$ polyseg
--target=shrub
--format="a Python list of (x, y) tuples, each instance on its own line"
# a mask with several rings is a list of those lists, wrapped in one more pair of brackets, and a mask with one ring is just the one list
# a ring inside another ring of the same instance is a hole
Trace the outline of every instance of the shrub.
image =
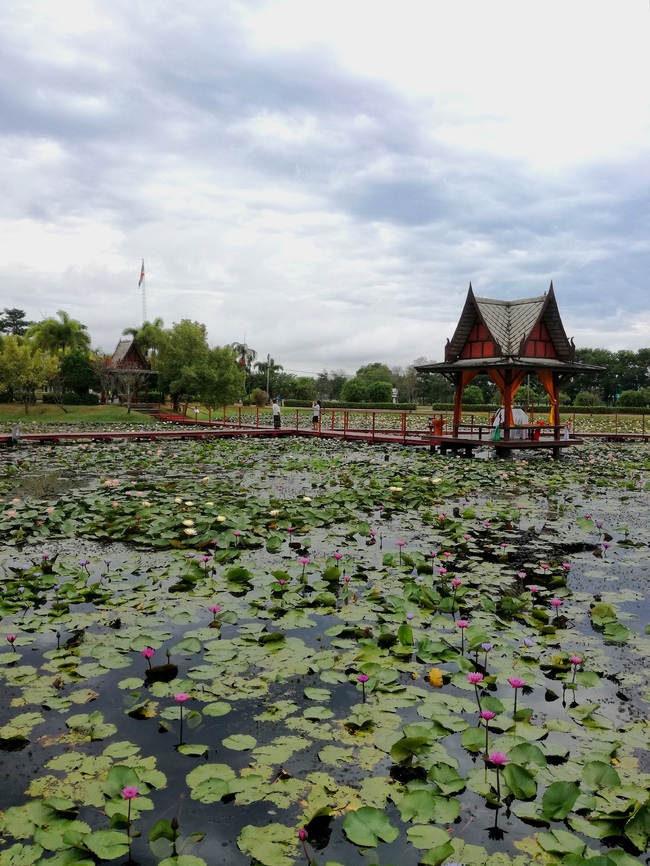
[(250, 397), (253, 402), (256, 406), (261, 407), (266, 406), (269, 400), (269, 394), (264, 390), (260, 388), (256, 388), (251, 391)]
[(344, 382), (341, 391), (341, 401), (348, 403), (363, 403), (367, 401), (368, 391), (366, 383), (360, 377), (354, 377)]
[(485, 398), (481, 389), (481, 388), (475, 385), (468, 385), (463, 392), (462, 401), (464, 406), (472, 406), (484, 404)]
[(588, 407), (601, 405), (601, 400), (598, 395), (590, 391), (580, 391), (576, 396), (574, 400), (574, 406), (579, 407)]
[(390, 402), (392, 398), (392, 386), (389, 382), (381, 381), (368, 383), (367, 390), (367, 400), (374, 403), (383, 403)]
[(55, 400), (55, 396), (51, 393), (43, 393), (42, 402), (48, 404), (62, 403), (64, 405), (86, 405), (90, 406), (99, 404), (99, 398), (97, 394), (89, 394), (79, 395), (73, 392), (64, 392), (59, 399)]
[(627, 390), (621, 392), (617, 401), (617, 406), (626, 407), (645, 407), (648, 405), (647, 396), (643, 391)]

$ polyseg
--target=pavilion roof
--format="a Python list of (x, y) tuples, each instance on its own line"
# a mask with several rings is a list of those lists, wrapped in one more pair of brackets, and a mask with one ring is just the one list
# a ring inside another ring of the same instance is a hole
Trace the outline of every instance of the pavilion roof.
[(567, 336), (560, 316), (551, 281), (549, 290), (541, 296), (514, 300), (501, 300), (475, 296), (470, 282), (466, 301), (453, 337), (446, 342), (444, 362), (417, 366), (417, 371), (448, 373), (465, 370), (518, 369), (559, 371), (569, 374), (596, 371), (602, 368), (575, 362), (575, 345)]
[(490, 298), (476, 297), (470, 284), (465, 304), (455, 332), (445, 349), (445, 362), (458, 360), (474, 326), (480, 322), (486, 327), (488, 335), (494, 346), (494, 356), (503, 359), (523, 356), (525, 345), (537, 324), (543, 322), (551, 339), (557, 359), (561, 361), (573, 361), (576, 348), (567, 337), (560, 316), (551, 281), (549, 292), (537, 297), (514, 300), (499, 300)]
[(146, 357), (140, 349), (136, 341), (130, 339), (128, 340), (119, 340), (115, 350), (112, 356), (112, 360), (115, 367), (134, 366), (144, 369), (150, 369), (150, 365)]

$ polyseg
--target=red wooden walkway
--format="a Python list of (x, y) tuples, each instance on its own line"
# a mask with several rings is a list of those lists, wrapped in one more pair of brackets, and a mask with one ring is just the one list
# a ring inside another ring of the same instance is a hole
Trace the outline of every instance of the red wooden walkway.
[[(613, 440), (650, 439), (650, 433), (605, 432), (599, 433), (583, 433), (565, 440), (559, 428), (543, 428), (540, 438), (513, 439), (503, 438), (495, 443), (490, 437), (492, 429), (488, 424), (473, 424), (473, 419), (454, 430), (448, 425), (443, 432), (444, 420), (433, 421), (434, 430), (429, 429), (430, 414), (402, 411), (323, 409), (318, 430), (311, 429), (311, 415), (297, 409), (283, 409), (282, 427), (276, 430), (271, 424), (271, 416), (263, 411), (238, 407), (223, 409), (223, 417), (213, 421), (196, 421), (180, 415), (166, 414), (157, 417), (168, 425), (159, 429), (147, 428), (126, 430), (80, 430), (25, 432), (20, 435), (20, 442), (51, 443), (70, 441), (108, 441), (120, 439), (143, 441), (171, 439), (211, 439), (240, 436), (298, 436), (437, 448), (443, 453), (471, 455), (476, 448), (494, 448), (498, 456), (508, 456), (511, 451), (522, 449), (552, 449), (554, 456), (559, 456), (560, 450), (579, 444), (586, 438), (601, 438)], [(11, 434), (0, 434), (0, 445), (12, 445)], [(387, 416), (392, 416), (393, 426), (387, 427)], [(254, 424), (245, 422), (254, 412)]]

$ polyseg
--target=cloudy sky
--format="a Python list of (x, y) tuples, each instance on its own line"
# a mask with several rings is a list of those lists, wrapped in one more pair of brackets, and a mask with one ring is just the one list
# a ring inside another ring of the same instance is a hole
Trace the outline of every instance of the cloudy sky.
[(421, 356), (438, 361), (458, 319), (470, 280), (477, 295), (507, 299), (541, 295), (552, 279), (567, 332), (581, 346), (634, 349), (650, 345), (650, 5), (646, 0), (234, 0), (6, 0), (0, 6), (0, 286), (0, 307), (21, 307), (35, 321), (64, 309), (89, 327), (93, 345), (112, 352), (123, 328), (141, 324), (140, 262), (145, 259), (147, 319), (162, 318), (167, 327), (184, 318), (205, 322), (214, 346), (245, 339), (262, 357), (269, 353), (288, 371), (303, 374), (379, 361), (404, 366)]

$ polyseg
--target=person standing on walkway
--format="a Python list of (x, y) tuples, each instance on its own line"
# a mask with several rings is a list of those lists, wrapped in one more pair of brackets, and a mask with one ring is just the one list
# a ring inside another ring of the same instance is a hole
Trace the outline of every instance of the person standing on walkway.
[(281, 409), (277, 398), (274, 398), (272, 402), (273, 424), (276, 429), (281, 428)]
[(319, 421), (321, 406), (321, 402), (322, 401), (318, 400), (313, 403), (312, 426), (313, 430), (317, 430), (319, 425)]

